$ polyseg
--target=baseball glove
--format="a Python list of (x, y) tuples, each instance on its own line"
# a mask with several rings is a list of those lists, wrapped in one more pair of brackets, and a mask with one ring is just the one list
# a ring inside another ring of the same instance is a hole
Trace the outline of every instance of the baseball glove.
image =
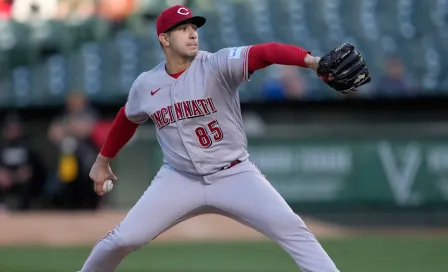
[(351, 91), (357, 91), (357, 88), (370, 82), (371, 80), (369, 72), (365, 62), (361, 55), (351, 43), (344, 43), (326, 54), (321, 58), (318, 64), (317, 73), (318, 77), (325, 83), (338, 92), (346, 94)]

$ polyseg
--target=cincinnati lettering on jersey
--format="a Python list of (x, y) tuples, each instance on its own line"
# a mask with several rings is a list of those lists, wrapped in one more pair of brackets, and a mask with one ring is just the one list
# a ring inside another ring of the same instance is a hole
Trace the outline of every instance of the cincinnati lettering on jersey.
[(213, 113), (217, 111), (211, 97), (208, 98), (194, 100), (184, 101), (175, 103), (174, 106), (170, 105), (165, 107), (158, 110), (154, 113), (150, 115), (150, 117), (159, 130), (166, 126), (179, 120), (190, 118), (194, 118), (207, 115)]

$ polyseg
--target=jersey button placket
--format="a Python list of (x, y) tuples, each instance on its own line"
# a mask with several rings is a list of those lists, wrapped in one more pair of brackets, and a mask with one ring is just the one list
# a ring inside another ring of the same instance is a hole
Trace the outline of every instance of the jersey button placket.
[[(191, 157), (191, 150), (193, 150), (193, 146), (192, 145), (187, 143), (187, 145), (183, 140), (183, 135), (182, 131), (183, 127), (182, 123), (177, 119), (177, 116), (175, 116), (178, 133), (179, 133), (181, 140), (185, 147), (190, 157)], [(177, 80), (176, 82), (172, 83), (174, 84), (170, 87), (170, 96), (172, 107), (174, 107), (175, 103), (181, 101), (178, 97), (176, 91), (176, 87), (178, 84)], [(193, 165), (197, 168), (198, 168), (194, 162), (194, 160), (192, 160)], [(203, 167), (199, 166), (200, 169)]]

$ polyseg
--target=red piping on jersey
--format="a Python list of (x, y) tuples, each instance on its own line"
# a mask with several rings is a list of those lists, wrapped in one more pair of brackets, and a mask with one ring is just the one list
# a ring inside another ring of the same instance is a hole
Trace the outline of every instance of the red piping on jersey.
[(284, 44), (273, 42), (250, 46), (248, 58), (248, 68), (249, 74), (273, 64), (298, 66), (306, 68), (307, 67), (304, 61), (304, 59), (307, 54), (311, 54), (311, 52), (294, 45)]
[(249, 78), (251, 73), (248, 70), (248, 51), (250, 50), (251, 46), (250, 46), (248, 47), (247, 47), (244, 54), (243, 67), (243, 79), (244, 81), (248, 81)]
[(107, 137), (101, 150), (100, 154), (108, 158), (114, 158), (118, 153), (134, 135), (139, 125), (130, 121), (126, 116), (124, 106), (120, 108), (120, 110), (115, 118)]
[[(303, 60), (307, 54), (311, 54), (311, 52), (296, 46), (272, 42), (268, 43), (251, 46), (247, 57), (248, 59), (248, 70), (250, 74), (258, 70), (274, 64), (285, 65), (292, 65), (302, 67), (307, 67)], [(108, 158), (114, 158), (118, 153), (134, 135), (138, 127), (138, 124), (131, 122), (125, 115), (124, 107), (122, 107), (115, 118), (104, 144), (101, 149), (100, 154)], [(173, 74), (169, 75), (177, 79), (184, 71)]]
[[(307, 67), (304, 61), (305, 55), (310, 54), (311, 56), (311, 51), (303, 49), (297, 46), (287, 44), (283, 44), (274, 42), (267, 43), (261, 44), (251, 46), (250, 49), (245, 52), (249, 51), (247, 59), (248, 59), (248, 71), (250, 74), (256, 71), (264, 68), (273, 64), (286, 65), (290, 65), (302, 67), (306, 68)], [(185, 70), (178, 73), (170, 74), (170, 76), (176, 79), (182, 74)], [(244, 56), (243, 65), (244, 70), (243, 73), (245, 73), (246, 56)]]

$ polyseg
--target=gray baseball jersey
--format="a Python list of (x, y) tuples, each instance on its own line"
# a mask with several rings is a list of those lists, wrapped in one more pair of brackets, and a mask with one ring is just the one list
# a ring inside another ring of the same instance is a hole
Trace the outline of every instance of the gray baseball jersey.
[[(165, 62), (150, 71), (139, 75), (132, 87), (125, 109), (128, 119), (141, 124), (151, 117), (157, 129), (158, 140), (163, 151), (165, 164), (160, 169), (145, 192), (119, 225), (96, 244), (81, 270), (83, 272), (113, 272), (127, 255), (151, 241), (178, 223), (200, 214), (213, 213), (224, 215), (256, 230), (280, 244), (285, 251), (290, 255), (303, 272), (339, 272), (334, 263), (309, 230), (301, 218), (290, 208), (286, 202), (255, 166), (248, 160), (247, 143), (243, 127), (237, 90), (238, 85), (249, 78), (247, 63), (250, 46), (223, 49), (213, 54), (201, 50), (184, 74), (175, 79), (165, 72)], [(239, 158), (242, 162), (226, 169), (220, 169)]]
[(130, 91), (125, 110), (127, 117), (132, 121), (139, 123), (151, 118), (157, 129), (157, 137), (164, 154), (164, 162), (181, 171), (194, 174), (207, 175), (218, 171), (236, 159), (244, 160), (248, 157), (247, 146), (240, 109), (240, 103), (237, 90), (240, 83), (249, 79), (247, 62), (249, 46), (222, 49), (215, 53), (200, 51), (186, 71), (176, 79), (167, 74), (164, 61), (148, 72), (142, 73), (135, 81)]

